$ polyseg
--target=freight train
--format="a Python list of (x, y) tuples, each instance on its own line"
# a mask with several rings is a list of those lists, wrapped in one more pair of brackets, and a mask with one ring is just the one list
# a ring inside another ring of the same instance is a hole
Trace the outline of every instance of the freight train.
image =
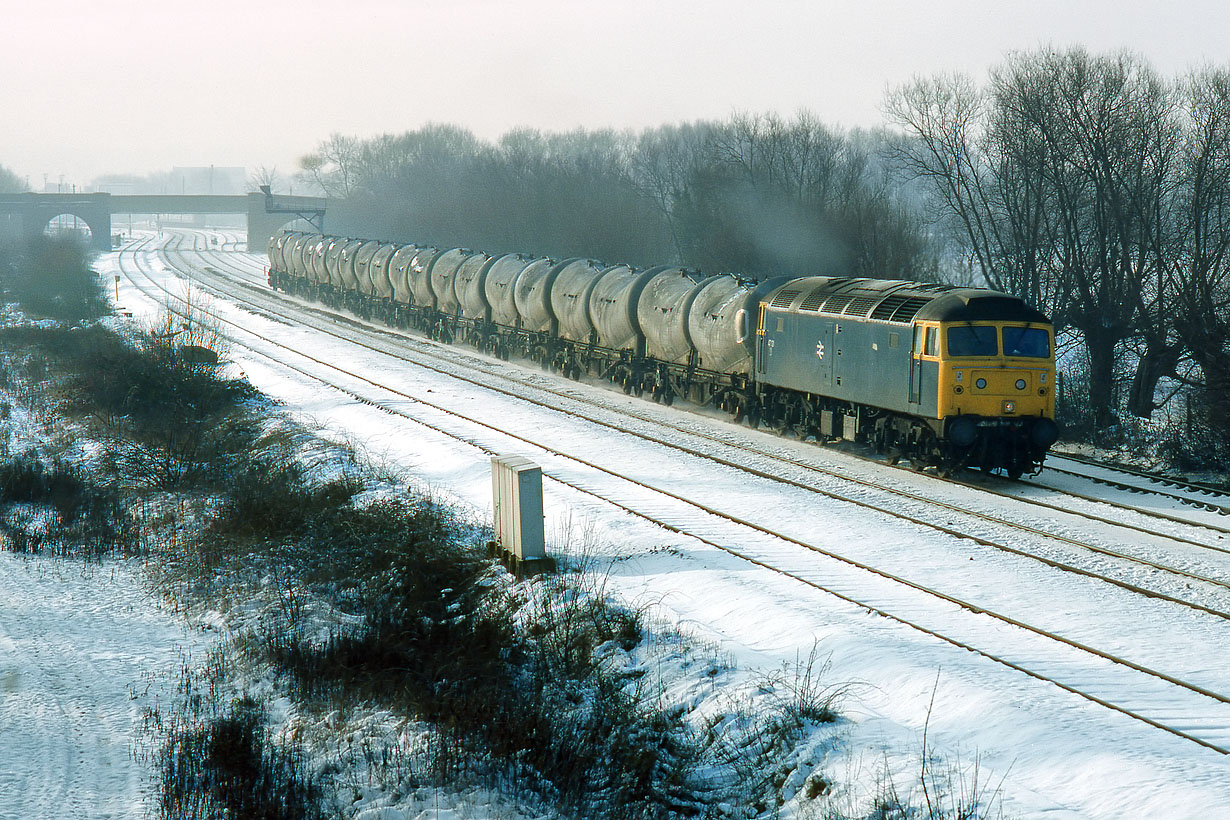
[(270, 286), (398, 326), (416, 328), (437, 340), (470, 344), (500, 358), (525, 357), (574, 379), (586, 374), (614, 382), (626, 391), (670, 405), (676, 398), (721, 409), (740, 421), (819, 441), (843, 439), (867, 443), (894, 462), (905, 457), (916, 468), (1001, 470), (1014, 478), (1040, 467), (1050, 446), (1057, 440), (1053, 329), (1047, 317), (1015, 297), (990, 290), (905, 281), (813, 276), (752, 281), (730, 274), (706, 275), (671, 265), (641, 269), (580, 258), (556, 260), (512, 253), (499, 255), (284, 230), (269, 241)]

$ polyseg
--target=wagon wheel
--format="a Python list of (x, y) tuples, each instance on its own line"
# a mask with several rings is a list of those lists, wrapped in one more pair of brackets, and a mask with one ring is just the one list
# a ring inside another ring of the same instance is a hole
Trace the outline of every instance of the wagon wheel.
[(785, 436), (793, 435), (795, 432), (795, 424), (791, 421), (792, 409), (788, 406), (781, 410), (780, 414), (773, 423), (773, 427), (780, 435)]
[(758, 429), (761, 421), (761, 410), (759, 405), (753, 405), (747, 415), (747, 424), (753, 429)]

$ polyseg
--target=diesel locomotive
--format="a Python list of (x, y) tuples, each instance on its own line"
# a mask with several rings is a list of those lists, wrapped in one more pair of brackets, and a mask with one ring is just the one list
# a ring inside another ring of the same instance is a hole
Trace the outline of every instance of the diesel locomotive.
[(1039, 467), (1057, 438), (1053, 328), (1047, 318), (1015, 297), (990, 290), (903, 281), (815, 276), (753, 282), (728, 273), (709, 276), (671, 265), (642, 269), (578, 258), (564, 260), (416, 246), (284, 230), (268, 246), (270, 286), (398, 326), (413, 327), (440, 341), (467, 343), (501, 358), (525, 357), (575, 379), (587, 374), (614, 382), (625, 390), (669, 405), (677, 398), (721, 409), (740, 421), (819, 441), (842, 439), (867, 443), (893, 461), (904, 458), (917, 468), (1002, 470), (1013, 478)]

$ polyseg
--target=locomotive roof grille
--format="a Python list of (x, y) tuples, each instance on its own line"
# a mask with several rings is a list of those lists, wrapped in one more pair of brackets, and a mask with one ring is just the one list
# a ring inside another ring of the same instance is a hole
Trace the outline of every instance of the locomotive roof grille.
[(843, 315), (861, 317), (866, 317), (881, 299), (879, 295), (874, 296), (858, 296), (851, 300), (843, 312)]
[(875, 308), (871, 314), (871, 319), (889, 321), (897, 310), (909, 301), (910, 297), (899, 295), (892, 295), (883, 299)]
[(776, 308), (788, 308), (801, 291), (794, 289), (787, 289), (779, 292), (773, 299), (769, 306)]
[(822, 286), (815, 289), (802, 300), (799, 307), (800, 310), (813, 311), (819, 310), (821, 305), (825, 300), (828, 290), (827, 286)]
[(889, 321), (910, 324), (916, 315), (932, 299), (915, 297), (908, 300), (900, 307), (895, 312)]
[(822, 309), (824, 313), (840, 314), (842, 311), (855, 297), (850, 294), (839, 294), (829, 297), (825, 302)]

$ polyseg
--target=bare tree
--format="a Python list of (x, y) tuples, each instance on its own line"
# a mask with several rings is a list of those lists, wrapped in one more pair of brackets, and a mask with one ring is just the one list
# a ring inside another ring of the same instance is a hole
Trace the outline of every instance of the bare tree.
[(1080, 48), (1014, 54), (993, 74), (986, 92), (958, 76), (916, 81), (890, 94), (887, 111), (915, 137), (902, 156), (907, 167), (933, 183), (937, 196), (960, 230), (969, 254), (992, 286), (1014, 293), (1050, 312), (1059, 327), (1070, 326), (1080, 331), (1088, 355), (1091, 405), (1099, 428), (1113, 422), (1116, 353), (1127, 340), (1143, 341), (1142, 366), (1134, 410), (1143, 414), (1152, 410), (1152, 390), (1160, 375), (1172, 370), (1179, 348), (1169, 320), (1174, 293), (1165, 253), (1172, 243), (1167, 212), (1175, 178), (1178, 136), (1173, 95), (1147, 64), (1131, 53), (1095, 57)]
[(308, 180), (329, 197), (342, 198), (349, 196), (356, 188), (359, 181), (360, 144), (358, 138), (335, 133), (319, 145), (316, 151), (306, 155), (300, 159), (300, 165)]
[(268, 186), (270, 190), (275, 192), (282, 186), (282, 178), (275, 167), (270, 167), (261, 165), (250, 174), (247, 181), (249, 189), (254, 190), (259, 190), (264, 186)]
[(0, 193), (19, 193), (27, 191), (28, 187), (22, 179), (16, 174), (4, 166), (0, 166)]

